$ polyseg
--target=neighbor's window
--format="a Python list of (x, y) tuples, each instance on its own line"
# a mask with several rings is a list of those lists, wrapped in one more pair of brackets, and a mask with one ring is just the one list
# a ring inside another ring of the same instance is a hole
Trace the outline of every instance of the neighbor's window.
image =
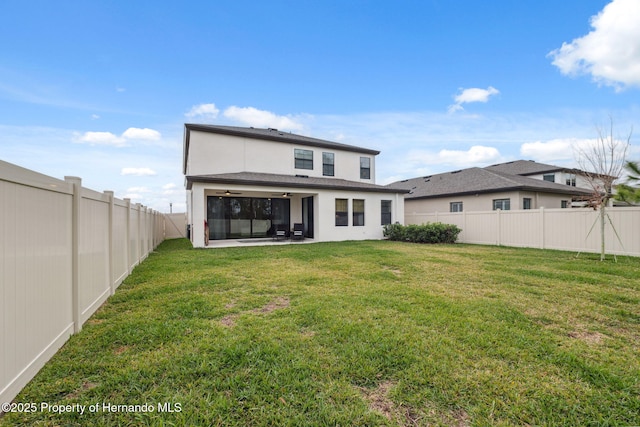
[(365, 200), (361, 199), (355, 199), (352, 201), (353, 207), (353, 226), (364, 226), (365, 213), (364, 210)]
[(335, 199), (335, 226), (348, 226), (348, 199)]
[(561, 208), (568, 208), (570, 206), (569, 201), (565, 200), (561, 200)]
[(294, 149), (295, 163), (295, 169), (306, 169), (313, 170), (313, 151), (311, 150), (298, 149)]
[(544, 174), (543, 176), (543, 180), (546, 181), (551, 182), (555, 182), (555, 174)]
[(463, 202), (451, 202), (450, 205), (450, 212), (462, 212), (463, 210)]
[(370, 165), (371, 159), (368, 157), (360, 157), (360, 178), (363, 179), (370, 179)]
[(323, 153), (323, 176), (334, 176), (334, 153), (324, 152)]
[(390, 200), (381, 200), (381, 225), (391, 224), (392, 220), (392, 201)]
[(530, 198), (523, 198), (523, 209), (527, 210), (530, 209), (531, 209), (531, 205), (532, 199)]
[(504, 210), (510, 210), (510, 199), (494, 199), (493, 202), (493, 210), (499, 210), (497, 209)]
[(576, 185), (576, 175), (574, 174), (567, 174), (566, 177), (566, 185), (573, 186), (575, 187)]

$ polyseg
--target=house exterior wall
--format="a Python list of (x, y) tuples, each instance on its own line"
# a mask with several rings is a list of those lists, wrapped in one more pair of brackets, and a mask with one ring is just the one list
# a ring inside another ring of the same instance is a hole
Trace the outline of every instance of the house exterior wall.
[[(350, 240), (383, 239), (383, 227), (381, 223), (381, 200), (392, 200), (392, 214), (391, 222), (404, 222), (404, 199), (403, 194), (336, 190), (276, 187), (224, 184), (224, 188), (210, 184), (194, 182), (190, 191), (188, 191), (189, 221), (192, 226), (192, 232), (191, 239), (194, 247), (205, 247), (204, 232), (204, 222), (207, 217), (207, 211), (206, 201), (208, 196), (219, 196), (219, 192), (226, 190), (242, 193), (240, 197), (273, 197), (279, 193), (287, 192), (291, 193), (290, 202), (291, 224), (302, 221), (302, 198), (314, 196), (314, 241), (339, 241)], [(337, 199), (348, 199), (348, 226), (335, 226), (335, 200)], [(354, 199), (365, 200), (365, 213), (364, 226), (353, 226), (353, 203)]]
[[(313, 177), (323, 177), (323, 152), (330, 152), (335, 154), (334, 178), (338, 178), (353, 181), (375, 184), (375, 156), (367, 153), (360, 153), (336, 149), (325, 148), (257, 139), (253, 138), (220, 134), (191, 130), (186, 175), (196, 175), (249, 172), (294, 175), (298, 174)], [(296, 169), (294, 152), (295, 148), (313, 151), (313, 169)], [(370, 179), (360, 179), (360, 157), (366, 157), (370, 159)]]
[(489, 211), (493, 209), (493, 200), (498, 199), (510, 199), (510, 206), (511, 210), (516, 210), (523, 209), (523, 198), (531, 198), (531, 209), (546, 208), (561, 208), (563, 200), (570, 202), (572, 196), (559, 194), (521, 191), (512, 191), (514, 192), (493, 193), (459, 196), (448, 196), (439, 198), (421, 199), (405, 199), (405, 211), (409, 214), (437, 212), (450, 212), (450, 203), (455, 202), (463, 202), (463, 211), (469, 212), (476, 211)]

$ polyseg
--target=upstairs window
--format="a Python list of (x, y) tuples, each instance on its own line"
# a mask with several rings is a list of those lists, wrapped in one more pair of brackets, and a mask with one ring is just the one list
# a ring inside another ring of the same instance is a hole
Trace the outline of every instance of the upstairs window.
[(392, 201), (390, 200), (381, 200), (381, 225), (384, 225), (391, 224), (392, 220)]
[(324, 152), (323, 153), (323, 176), (334, 176), (334, 153)]
[(555, 174), (544, 174), (543, 176), (543, 180), (546, 181), (551, 182), (555, 182)]
[(450, 212), (462, 212), (463, 210), (463, 202), (450, 202)]
[(370, 167), (371, 159), (368, 157), (360, 157), (360, 178), (363, 179), (370, 179)]
[(365, 200), (361, 199), (355, 199), (352, 201), (353, 207), (353, 226), (364, 226), (365, 215), (364, 208), (365, 204)]
[(504, 210), (510, 210), (510, 199), (494, 199), (493, 202), (493, 210), (499, 210), (497, 209)]
[(566, 177), (566, 185), (575, 187), (576, 185), (576, 175), (574, 174), (567, 174)]
[(295, 169), (304, 169), (313, 170), (313, 151), (311, 150), (298, 149), (294, 149), (295, 163)]

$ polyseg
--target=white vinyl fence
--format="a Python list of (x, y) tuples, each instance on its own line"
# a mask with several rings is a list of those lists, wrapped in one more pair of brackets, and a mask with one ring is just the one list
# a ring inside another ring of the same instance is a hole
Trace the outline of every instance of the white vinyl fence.
[[(11, 401), (66, 341), (72, 334), (81, 330), (83, 324), (116, 289), (138, 264), (166, 238), (165, 216), (143, 206), (114, 198), (113, 192), (106, 191), (102, 193), (83, 188), (79, 178), (66, 177), (64, 181), (53, 178), (0, 161), (0, 403)], [(175, 224), (169, 226), (171, 232)]]
[[(537, 248), (596, 253), (600, 252), (601, 234), (599, 212), (589, 208), (555, 209), (542, 208), (537, 210), (491, 211), (451, 213), (413, 213), (405, 212), (405, 224), (421, 224), (429, 222), (439, 222), (457, 225), (462, 231), (458, 238), (458, 242), (465, 243)], [(608, 254), (640, 256), (640, 207), (611, 207), (606, 209), (607, 215), (605, 224), (605, 246)]]

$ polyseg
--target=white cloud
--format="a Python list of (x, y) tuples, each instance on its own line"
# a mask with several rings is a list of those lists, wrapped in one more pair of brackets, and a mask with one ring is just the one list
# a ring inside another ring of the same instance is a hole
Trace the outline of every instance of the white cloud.
[(243, 107), (231, 106), (224, 111), (223, 115), (228, 118), (249, 126), (265, 128), (276, 128), (282, 130), (303, 130), (303, 125), (289, 116), (279, 116), (269, 111), (259, 110), (253, 107)]
[(80, 135), (75, 133), (74, 141), (81, 143), (87, 143), (93, 145), (106, 145), (118, 147), (123, 147), (128, 145), (128, 141), (135, 140), (139, 140), (156, 141), (161, 139), (161, 133), (155, 130), (147, 128), (128, 128), (120, 137), (110, 132), (96, 132), (90, 131)]
[(96, 120), (100, 118), (100, 116), (96, 114), (92, 114), (91, 117), (92, 120)]
[(177, 185), (173, 183), (169, 183), (162, 186), (163, 191), (164, 190), (169, 190), (173, 189), (177, 187)]
[(442, 149), (437, 152), (426, 150), (412, 150), (406, 155), (411, 168), (419, 172), (412, 175), (418, 176), (423, 172), (428, 173), (433, 170), (444, 170), (454, 168), (464, 168), (478, 166), (483, 166), (501, 161), (502, 157), (498, 149), (492, 147), (475, 145), (466, 150), (454, 150)]
[(76, 135), (76, 141), (83, 143), (88, 143), (92, 145), (108, 145), (112, 146), (121, 147), (126, 145), (126, 141), (124, 138), (116, 136), (116, 135), (110, 132), (86, 132), (81, 135)]
[(613, 0), (598, 14), (591, 18), (591, 25), (593, 30), (586, 35), (575, 39), (570, 43), (563, 43), (561, 47), (552, 51), (547, 55), (553, 58), (553, 64), (565, 75), (574, 76), (582, 74), (590, 74), (595, 81), (615, 88), (620, 90), (627, 86), (640, 86), (640, 0)]
[(573, 147), (586, 143), (591, 140), (586, 139), (568, 138), (562, 138), (545, 141), (538, 141), (522, 144), (520, 150), (520, 154), (527, 159), (543, 162), (559, 162), (573, 159)]
[(496, 148), (484, 146), (473, 146), (468, 150), (464, 151), (460, 150), (440, 150), (437, 157), (440, 163), (446, 163), (461, 167), (475, 166), (484, 164), (493, 163), (500, 159), (500, 153)]
[(200, 104), (194, 106), (184, 115), (189, 119), (207, 123), (212, 122), (217, 118), (220, 110), (212, 103), (206, 104)]
[(156, 175), (156, 172), (150, 168), (145, 167), (141, 168), (134, 168), (129, 167), (125, 168), (122, 168), (121, 173), (121, 175), (126, 176), (124, 175), (143, 176), (151, 176)]
[(462, 104), (469, 103), (480, 102), (484, 103), (488, 102), (489, 98), (500, 93), (496, 88), (489, 86), (487, 89), (475, 88), (460, 89), (460, 93), (454, 97), (455, 103), (449, 107), (449, 112), (452, 113), (456, 111), (463, 110)]
[(161, 136), (160, 132), (152, 129), (146, 128), (128, 128), (124, 133), (123, 131), (122, 137), (129, 140), (148, 140), (153, 141), (160, 140)]

